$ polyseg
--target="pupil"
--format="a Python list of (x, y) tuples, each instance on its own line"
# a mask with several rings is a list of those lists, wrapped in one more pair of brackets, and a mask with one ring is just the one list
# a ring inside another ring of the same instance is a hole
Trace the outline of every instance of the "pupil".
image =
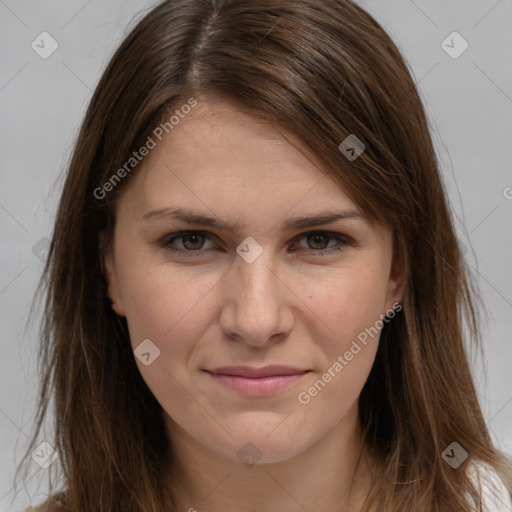
[[(319, 234), (313, 234), (315, 235), (311, 235), (314, 239), (314, 244), (318, 243), (322, 244), (322, 239), (324, 239), (324, 246), (325, 244), (325, 235)], [(317, 246), (316, 248), (318, 248)]]
[[(193, 238), (192, 245), (193, 245), (196, 243), (198, 243), (197, 240), (198, 237), (201, 237), (201, 235), (193, 234), (189, 235), (185, 235), (184, 238), (184, 245), (187, 246), (187, 242), (189, 242), (191, 238), (192, 240)], [(195, 248), (191, 248), (194, 250), (194, 249), (198, 249), (196, 246)], [(200, 246), (202, 245), (200, 244), (199, 244)]]
[[(183, 237), (184, 245), (187, 246), (187, 243), (192, 243), (192, 245), (199, 243), (199, 246), (203, 245), (202, 244), (198, 242), (198, 238), (201, 238), (201, 235), (196, 234), (192, 234), (190, 235), (184, 235)], [(313, 244), (316, 244), (325, 245), (325, 235), (319, 234), (314, 234), (309, 236), (310, 239), (313, 238)], [(197, 247), (193, 248), (192, 249), (192, 250), (197, 249), (199, 248)]]

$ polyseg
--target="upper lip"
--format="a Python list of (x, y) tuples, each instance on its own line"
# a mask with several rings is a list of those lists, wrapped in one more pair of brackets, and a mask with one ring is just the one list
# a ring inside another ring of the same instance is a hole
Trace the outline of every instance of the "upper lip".
[(310, 370), (295, 367), (280, 365), (271, 365), (259, 368), (248, 366), (228, 366), (207, 370), (206, 371), (211, 373), (246, 377), (251, 378), (271, 376), (276, 376), (295, 375), (308, 372)]

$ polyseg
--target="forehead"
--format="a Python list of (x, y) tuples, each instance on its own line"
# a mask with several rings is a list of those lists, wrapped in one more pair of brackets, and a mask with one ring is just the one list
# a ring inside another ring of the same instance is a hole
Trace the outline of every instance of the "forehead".
[(302, 147), (294, 136), (274, 123), (259, 117), (231, 103), (199, 101), (197, 106), (159, 140), (140, 166), (130, 185), (128, 193), (132, 200), (146, 208), (164, 206), (177, 200), (202, 207), (215, 206), (217, 210), (230, 211), (249, 208), (254, 212), (279, 205), (285, 209), (296, 208), (338, 207), (358, 209), (339, 184), (323, 170), (310, 154)]

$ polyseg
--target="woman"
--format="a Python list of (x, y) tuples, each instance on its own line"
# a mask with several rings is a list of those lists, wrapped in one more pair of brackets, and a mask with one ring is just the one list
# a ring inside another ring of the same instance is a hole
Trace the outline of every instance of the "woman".
[(46, 309), (41, 353), (44, 371), (37, 430), (55, 398), (55, 445), (66, 484), (40, 510), (105, 511), (331, 510), (404, 512), (510, 510), (511, 462), (493, 446), (481, 412), (466, 355), (466, 343), (479, 341), (475, 296), (456, 238), (423, 107), (404, 59), (382, 28), (371, 16), (351, 1), (277, 0), (224, 1), (174, 0), (162, 2), (141, 20), (114, 55), (91, 100), (67, 174), (45, 271)]

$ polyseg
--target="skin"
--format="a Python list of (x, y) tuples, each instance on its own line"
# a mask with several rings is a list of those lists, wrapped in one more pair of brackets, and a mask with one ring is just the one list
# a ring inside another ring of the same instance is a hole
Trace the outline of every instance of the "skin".
[[(298, 402), (298, 393), (308, 390), (366, 328), (372, 326), (403, 297), (405, 285), (403, 267), (393, 258), (392, 233), (382, 226), (355, 218), (299, 230), (283, 231), (280, 224), (287, 219), (315, 214), (328, 208), (360, 211), (343, 190), (308, 157), (291, 135), (227, 102), (211, 103), (201, 98), (197, 107), (150, 152), (119, 198), (113, 239), (105, 258), (106, 278), (116, 314), (126, 316), (133, 349), (149, 338), (161, 353), (148, 367), (136, 358), (140, 373), (164, 410), (175, 459), (175, 474), (169, 487), (176, 493), (180, 510), (295, 511), (358, 510), (370, 486), (370, 461), (362, 449), (357, 400), (372, 366), (379, 341), (376, 335), (306, 406)], [(312, 370), (292, 386), (265, 397), (246, 397), (213, 380), (203, 369), (229, 365), (265, 366), (269, 364), (284, 364)], [(201, 226), (164, 216), (143, 220), (147, 212), (178, 205), (237, 224), (233, 231)], [(174, 240), (172, 247), (200, 251), (195, 257), (174, 253), (160, 242), (173, 233), (189, 230), (207, 231), (205, 238)], [(235, 250), (250, 235), (264, 250), (256, 260), (248, 264)], [(238, 452), (256, 454), (246, 443), (254, 444), (262, 458), (251, 467), (240, 462)], [(335, 233), (351, 240), (344, 245), (324, 233)], [(320, 257), (318, 250), (341, 247)], [(320, 231), (320, 240), (307, 234)]]

